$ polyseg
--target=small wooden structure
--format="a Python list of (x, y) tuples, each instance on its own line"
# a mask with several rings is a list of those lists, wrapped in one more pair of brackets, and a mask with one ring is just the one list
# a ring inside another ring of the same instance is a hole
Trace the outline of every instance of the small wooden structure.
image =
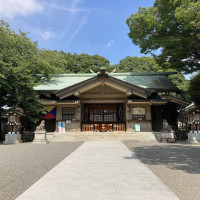
[(21, 136), (20, 132), (21, 126), (21, 119), (19, 119), (23, 116), (25, 116), (22, 109), (14, 107), (12, 107), (3, 113), (3, 116), (7, 116), (8, 118), (8, 122), (6, 124), (8, 127), (8, 132), (9, 133), (5, 134), (5, 139), (4, 144), (13, 144), (20, 143), (21, 141)]
[(192, 112), (188, 114), (188, 122), (190, 126), (192, 132), (196, 133), (199, 132), (200, 134), (200, 108), (195, 108), (197, 109)]
[(185, 113), (183, 113), (187, 116), (188, 122), (188, 123), (190, 130), (188, 134), (188, 142), (193, 143), (200, 143), (200, 107), (196, 106), (194, 105), (196, 104), (192, 104), (185, 109)]

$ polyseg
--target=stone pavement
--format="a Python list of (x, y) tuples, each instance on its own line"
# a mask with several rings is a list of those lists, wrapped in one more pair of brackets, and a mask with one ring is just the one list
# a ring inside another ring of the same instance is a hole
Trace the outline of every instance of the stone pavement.
[(43, 200), (120, 200), (165, 200), (176, 200), (178, 199), (172, 191), (151, 172), (121, 141), (88, 141), (82, 145), (33, 185), (26, 191), (22, 195), (17, 198), (17, 200), (28, 200), (32, 199)]

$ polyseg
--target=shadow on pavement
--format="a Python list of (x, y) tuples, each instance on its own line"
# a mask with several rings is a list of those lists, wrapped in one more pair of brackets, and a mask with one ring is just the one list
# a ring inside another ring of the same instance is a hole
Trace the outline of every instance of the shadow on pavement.
[(169, 168), (176, 170), (181, 170), (191, 174), (200, 174), (200, 146), (185, 145), (179, 144), (171, 144), (145, 145), (143, 142), (143, 145), (142, 145), (127, 141), (123, 143), (134, 153), (131, 157), (125, 157), (125, 159), (136, 159), (135, 155), (136, 156), (145, 164), (152, 165), (164, 165)]

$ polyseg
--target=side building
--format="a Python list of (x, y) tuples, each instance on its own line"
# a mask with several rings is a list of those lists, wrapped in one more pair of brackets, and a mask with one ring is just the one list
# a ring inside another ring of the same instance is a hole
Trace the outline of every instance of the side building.
[(50, 81), (43, 80), (41, 84), (34, 88), (39, 93), (42, 100), (42, 104), (48, 113), (42, 118), (45, 119), (47, 132), (127, 132), (131, 133), (138, 132), (160, 132), (163, 127), (163, 120), (165, 118), (174, 131), (178, 129), (177, 122), (177, 109), (180, 104), (173, 99), (161, 97), (161, 93), (167, 95), (178, 91), (177, 87), (168, 79), (168, 75), (173, 74), (164, 72), (132, 73), (107, 73), (105, 68), (101, 67), (99, 73), (95, 74), (63, 74), (53, 76)]

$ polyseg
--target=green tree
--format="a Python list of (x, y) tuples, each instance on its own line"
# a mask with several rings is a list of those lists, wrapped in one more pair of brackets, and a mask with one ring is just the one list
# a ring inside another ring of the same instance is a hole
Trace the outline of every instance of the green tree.
[(50, 50), (42, 49), (40, 52), (41, 56), (44, 61), (45, 62), (47, 63), (57, 71), (54, 72), (58, 73), (62, 73), (64, 72), (66, 73), (70, 73), (70, 71), (71, 70), (67, 69), (68, 61), (68, 54), (62, 51)]
[(61, 51), (60, 52), (56, 51), (52, 51), (43, 49), (41, 53), (42, 56), (44, 60), (50, 64), (50, 66), (55, 67), (62, 73), (90, 73), (90, 69), (91, 69), (96, 72), (98, 72), (100, 67), (103, 66), (108, 67), (109, 65), (109, 61), (105, 58), (101, 56), (97, 55), (79, 54), (72, 54), (68, 52), (68, 53)]
[(0, 70), (0, 105), (1, 111), (4, 106), (9, 106), (18, 105), (23, 109), (29, 120), (34, 122), (38, 119), (35, 117), (41, 110), (40, 102), (37, 94), (33, 91), (33, 86), (39, 82), (39, 76), (33, 76), (33, 74), (40, 74), (44, 77), (49, 78), (51, 73), (55, 73), (56, 69), (50, 66), (46, 61), (41, 58), (40, 52), (37, 46), (37, 42), (33, 42), (27, 37), (26, 33), (19, 31), (19, 35), (10, 29), (9, 24), (2, 20), (0, 22)]
[(159, 64), (163, 67), (168, 68), (174, 68), (179, 71), (183, 71), (187, 73), (191, 73), (200, 69), (200, 1), (198, 0), (155, 0), (154, 6), (148, 8), (140, 7), (138, 12), (136, 14), (132, 14), (127, 20), (126, 22), (130, 30), (129, 34), (128, 34), (134, 44), (139, 45), (141, 49), (141, 52), (146, 54), (151, 52), (154, 56)]
[(189, 93), (192, 101), (195, 102), (196, 105), (199, 106), (200, 106), (200, 86), (199, 88), (200, 84), (200, 73), (197, 73), (191, 80), (189, 88)]
[(121, 60), (119, 66), (119, 72), (155, 72), (162, 71), (162, 70), (156, 62), (152, 57), (140, 57), (142, 58), (137, 57), (133, 57), (127, 56), (127, 57)]

